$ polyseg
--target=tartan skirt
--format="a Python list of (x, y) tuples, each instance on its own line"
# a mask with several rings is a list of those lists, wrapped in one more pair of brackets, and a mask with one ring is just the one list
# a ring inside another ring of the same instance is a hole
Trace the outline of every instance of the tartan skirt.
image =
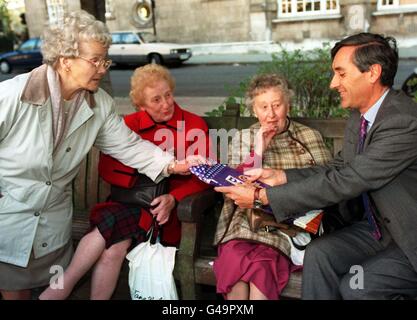
[(146, 240), (146, 231), (139, 227), (139, 220), (142, 211), (140, 207), (109, 201), (110, 202), (98, 203), (92, 210), (90, 216), (90, 228), (88, 232), (92, 231), (96, 226), (105, 240), (107, 249), (114, 244), (127, 239), (132, 239), (131, 247)]

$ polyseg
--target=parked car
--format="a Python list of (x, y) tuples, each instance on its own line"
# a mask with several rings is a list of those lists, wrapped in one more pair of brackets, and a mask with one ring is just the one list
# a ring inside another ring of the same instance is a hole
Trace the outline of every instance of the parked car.
[(157, 42), (153, 34), (145, 32), (119, 31), (121, 32), (112, 32), (112, 43), (109, 49), (109, 56), (116, 65), (135, 65), (151, 63), (162, 64), (180, 64), (189, 59), (192, 55), (192, 50), (182, 45), (171, 43)]
[(402, 89), (405, 93), (411, 97), (417, 97), (417, 68), (415, 68), (413, 72), (408, 77), (404, 82), (402, 86)]
[(31, 38), (21, 44), (17, 50), (5, 53), (0, 55), (0, 72), (6, 74), (11, 72), (15, 70), (20, 70), (25, 71), (30, 70), (42, 64), (42, 55), (40, 49), (41, 42), (40, 38)]

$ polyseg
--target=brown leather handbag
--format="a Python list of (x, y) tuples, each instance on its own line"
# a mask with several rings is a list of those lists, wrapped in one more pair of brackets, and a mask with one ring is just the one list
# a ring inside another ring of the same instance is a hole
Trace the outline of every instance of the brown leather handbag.
[(248, 212), (247, 217), (249, 225), (250, 230), (255, 233), (259, 231), (271, 232), (278, 229), (282, 232), (287, 234), (288, 236), (292, 237), (296, 236), (296, 234), (304, 230), (294, 225), (289, 225), (284, 223), (280, 223), (276, 222), (275, 218), (273, 215), (266, 213), (259, 209), (252, 209), (247, 211)]

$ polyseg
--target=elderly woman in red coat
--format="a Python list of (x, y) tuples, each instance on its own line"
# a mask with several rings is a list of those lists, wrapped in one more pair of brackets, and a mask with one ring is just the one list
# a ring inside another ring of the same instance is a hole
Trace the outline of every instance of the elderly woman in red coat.
[[(153, 209), (147, 210), (134, 206), (111, 201), (111, 194), (108, 202), (98, 204), (93, 208), (90, 218), (91, 231), (81, 239), (70, 265), (63, 275), (63, 289), (55, 289), (51, 286), (41, 294), (40, 299), (64, 299), (68, 297), (77, 282), (93, 266), (90, 299), (110, 299), (116, 286), (121, 267), (128, 250), (133, 246), (145, 240), (146, 231), (150, 228), (154, 217), (159, 225), (159, 235), (161, 243), (165, 245), (178, 246), (181, 238), (180, 222), (177, 217), (176, 208), (177, 203), (187, 196), (205, 189), (207, 185), (201, 182), (194, 175), (177, 175), (169, 177), (169, 192), (155, 198), (151, 204)], [(190, 154), (198, 154), (204, 157), (209, 157), (209, 150), (208, 127), (202, 118), (180, 108), (174, 99), (173, 92), (175, 85), (174, 80), (167, 69), (159, 65), (151, 64), (135, 70), (131, 80), (131, 100), (139, 111), (129, 115), (124, 118), (126, 125), (144, 139), (150, 141), (159, 146), (164, 150), (175, 153), (178, 160), (183, 159)], [(100, 162), (102, 167), (104, 163), (112, 163), (111, 167), (117, 167), (116, 172), (134, 173), (134, 169), (127, 167), (113, 159), (102, 155)], [(119, 175), (118, 185), (129, 185), (132, 181), (126, 180), (127, 175)], [(100, 173), (104, 172), (106, 168), (102, 168)]]

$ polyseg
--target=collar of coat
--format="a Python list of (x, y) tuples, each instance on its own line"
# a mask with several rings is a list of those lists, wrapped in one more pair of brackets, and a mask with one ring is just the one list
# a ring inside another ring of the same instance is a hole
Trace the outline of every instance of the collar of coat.
[[(35, 105), (44, 105), (49, 98), (50, 94), (47, 78), (47, 66), (48, 65), (44, 64), (34, 69), (30, 73), (27, 82), (23, 90), (21, 98), (21, 102), (28, 103)], [(86, 100), (90, 108), (95, 107), (96, 103), (95, 104), (94, 93), (87, 91), (85, 96), (85, 100)]]
[[(169, 121), (162, 123), (165, 125), (174, 129), (178, 130), (182, 130), (183, 128), (184, 113), (182, 109), (178, 106), (176, 102), (174, 102), (174, 113), (172, 117)], [(139, 131), (150, 129), (158, 124), (162, 124), (154, 121), (151, 117), (146, 111), (142, 111), (143, 114), (139, 117), (140, 121), (139, 122)]]

